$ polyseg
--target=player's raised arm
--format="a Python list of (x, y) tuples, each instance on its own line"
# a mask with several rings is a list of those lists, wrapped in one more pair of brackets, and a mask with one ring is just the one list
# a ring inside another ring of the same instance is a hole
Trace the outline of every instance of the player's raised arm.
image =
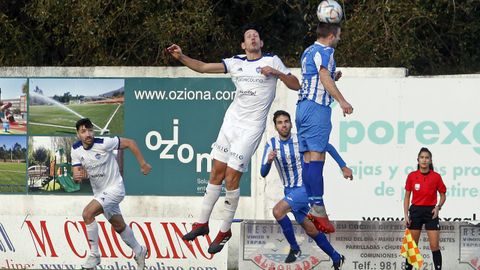
[(166, 49), (167, 53), (168, 52), (176, 59), (186, 66), (195, 71), (202, 73), (225, 73), (225, 68), (223, 63), (206, 63), (202, 61), (191, 58), (186, 55), (182, 53), (181, 47), (175, 44), (173, 44)]
[(124, 149), (127, 148), (131, 150), (138, 162), (141, 168), (142, 174), (146, 175), (150, 172), (152, 168), (151, 165), (146, 162), (142, 154), (135, 141), (131, 139), (124, 138), (120, 138), (120, 149)]

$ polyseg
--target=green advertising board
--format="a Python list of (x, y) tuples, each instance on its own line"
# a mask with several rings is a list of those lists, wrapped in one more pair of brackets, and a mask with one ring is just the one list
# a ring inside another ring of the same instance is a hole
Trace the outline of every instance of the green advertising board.
[[(210, 150), (212, 144), (216, 139), (222, 123), (224, 114), (234, 97), (235, 87), (229, 78), (133, 78), (125, 80), (125, 137), (135, 139), (146, 159), (153, 167), (152, 171), (148, 176), (142, 177), (139, 173), (139, 167), (133, 155), (127, 150), (124, 162), (124, 178), (127, 194), (132, 195), (198, 196), (203, 196), (209, 177), (211, 166)], [(240, 188), (242, 196), (250, 196), (250, 169), (242, 176)]]

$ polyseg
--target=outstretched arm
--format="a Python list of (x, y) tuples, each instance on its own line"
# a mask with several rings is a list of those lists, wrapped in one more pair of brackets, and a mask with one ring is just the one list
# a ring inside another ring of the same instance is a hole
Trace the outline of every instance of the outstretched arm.
[(328, 143), (326, 148), (326, 152), (328, 152), (336, 162), (341, 169), (342, 171), (342, 173), (345, 179), (348, 179), (353, 180), (353, 175), (352, 170), (348, 167), (347, 167), (345, 162), (337, 151), (334, 146), (329, 143)]
[(353, 109), (352, 105), (347, 102), (337, 87), (333, 79), (331, 78), (330, 73), (327, 69), (322, 66), (319, 73), (321, 82), (325, 88), (328, 93), (337, 101), (338, 101), (342, 109), (344, 115), (353, 113)]
[(137, 160), (140, 166), (141, 170), (144, 175), (146, 175), (150, 172), (152, 168), (151, 165), (146, 162), (142, 154), (135, 141), (131, 139), (124, 138), (120, 138), (120, 149), (123, 149), (128, 148), (133, 154)]
[(191, 58), (186, 55), (182, 53), (180, 46), (173, 44), (166, 49), (167, 53), (168, 52), (176, 59), (186, 66), (195, 71), (202, 73), (225, 73), (225, 68), (223, 63), (206, 63), (202, 61)]

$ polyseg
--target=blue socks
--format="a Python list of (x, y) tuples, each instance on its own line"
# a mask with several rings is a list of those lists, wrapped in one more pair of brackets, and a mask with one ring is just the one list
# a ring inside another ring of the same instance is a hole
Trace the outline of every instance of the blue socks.
[(309, 194), (307, 188), (307, 193), (309, 197), (309, 202), (311, 206), (315, 205), (324, 206), (323, 198), (324, 192), (323, 169), (325, 161), (310, 161), (308, 166), (308, 170), (306, 176), (308, 177), (303, 181), (309, 185), (310, 192)]
[(280, 225), (282, 229), (282, 231), (290, 245), (291, 249), (296, 250), (300, 250), (300, 248), (296, 240), (292, 223), (288, 217), (289, 216), (284, 216), (281, 220), (277, 220), (277, 221)]
[(309, 167), (309, 163), (303, 163), (302, 166), (302, 178), (303, 184), (306, 190), (307, 195), (310, 196), (311, 196), (311, 191), (310, 186), (307, 179), (308, 175)]
[(317, 236), (313, 237), (313, 239), (320, 248), (331, 258), (333, 262), (337, 262), (341, 260), (341, 257), (339, 253), (335, 251), (335, 250), (332, 246), (328, 241), (326, 237), (323, 233), (318, 233)]

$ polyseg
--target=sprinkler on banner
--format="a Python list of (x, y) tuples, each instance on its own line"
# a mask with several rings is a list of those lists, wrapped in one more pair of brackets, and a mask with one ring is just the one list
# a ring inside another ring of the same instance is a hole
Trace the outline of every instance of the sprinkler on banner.
[(110, 133), (109, 129), (105, 128), (104, 129), (100, 129), (100, 135), (105, 135)]

